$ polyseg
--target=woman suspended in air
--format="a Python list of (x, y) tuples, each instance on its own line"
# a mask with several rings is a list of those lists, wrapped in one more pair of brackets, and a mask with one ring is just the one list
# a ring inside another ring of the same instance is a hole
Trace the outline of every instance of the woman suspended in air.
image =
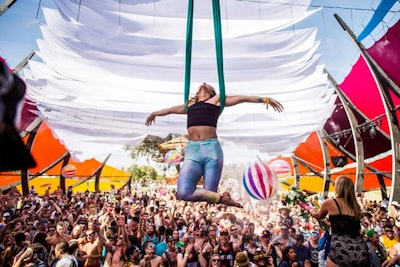
[[(217, 193), (223, 165), (223, 152), (218, 140), (216, 131), (218, 119), (221, 111), (220, 95), (216, 93), (213, 87), (206, 83), (200, 85), (194, 98), (188, 101), (186, 111), (186, 105), (184, 104), (163, 109), (153, 112), (147, 117), (145, 125), (149, 126), (154, 123), (157, 116), (165, 116), (171, 114), (187, 114), (187, 121), (188, 143), (186, 147), (185, 158), (179, 173), (177, 188), (177, 198), (183, 200), (196, 202), (205, 201), (209, 203), (219, 203), (231, 206), (242, 207), (241, 204), (232, 199), (229, 192)], [(278, 112), (282, 112), (283, 106), (276, 100), (270, 97), (242, 96), (239, 95), (235, 96), (226, 96), (225, 105), (227, 107), (233, 106), (242, 103), (261, 103), (271, 107)], [(204, 183), (203, 188), (197, 188), (197, 184), (203, 175)]]

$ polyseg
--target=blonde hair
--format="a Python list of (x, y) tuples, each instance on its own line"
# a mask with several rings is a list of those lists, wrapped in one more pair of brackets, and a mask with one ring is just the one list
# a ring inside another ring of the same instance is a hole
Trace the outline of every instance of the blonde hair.
[(345, 205), (351, 209), (355, 214), (355, 216), (359, 219), (363, 218), (362, 217), (362, 212), (355, 195), (354, 183), (351, 179), (345, 176), (339, 176), (335, 181), (335, 193), (337, 198), (343, 198)]

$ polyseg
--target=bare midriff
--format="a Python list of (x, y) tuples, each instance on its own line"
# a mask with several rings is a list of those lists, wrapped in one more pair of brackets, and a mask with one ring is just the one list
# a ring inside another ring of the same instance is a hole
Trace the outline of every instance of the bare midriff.
[(216, 128), (211, 126), (192, 126), (187, 129), (188, 133), (188, 139), (192, 141), (198, 141), (210, 139), (217, 138)]

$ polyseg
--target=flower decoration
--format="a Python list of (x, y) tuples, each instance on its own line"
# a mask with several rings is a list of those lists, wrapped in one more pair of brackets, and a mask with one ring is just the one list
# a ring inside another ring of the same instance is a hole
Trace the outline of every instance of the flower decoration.
[[(300, 213), (299, 215), (303, 218), (308, 221), (310, 220), (311, 214), (310, 214), (313, 209), (319, 209), (320, 207), (319, 202), (317, 198), (310, 199), (311, 193), (306, 190), (301, 191), (296, 187), (293, 186), (289, 188), (287, 195), (282, 196), (282, 204), (286, 206), (293, 206), (291, 207), (300, 206)], [(325, 232), (328, 232), (328, 227), (324, 221), (318, 218), (317, 220), (320, 226)]]

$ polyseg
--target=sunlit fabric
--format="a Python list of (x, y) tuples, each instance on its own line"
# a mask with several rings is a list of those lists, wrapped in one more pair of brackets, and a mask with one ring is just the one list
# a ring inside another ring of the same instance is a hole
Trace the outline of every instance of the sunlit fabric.
[[(126, 144), (138, 144), (147, 134), (165, 136), (169, 133), (186, 134), (186, 116), (174, 115), (156, 118), (156, 124), (146, 128), (144, 121), (149, 113), (160, 108), (183, 104), (184, 94), (185, 33), (187, 4), (180, 0), (140, 1), (80, 1), (55, 0), (59, 10), (44, 9), (46, 24), (41, 26), (43, 37), (37, 41), (39, 47), (37, 54), (41, 60), (31, 61), (25, 72), (29, 99), (37, 104), (38, 114), (49, 126), (55, 135), (68, 148), (75, 159), (84, 160), (106, 152), (115, 150)], [(329, 86), (317, 53), (319, 42), (315, 39), (317, 29), (295, 29), (289, 26), (313, 13), (306, 10), (309, 0), (272, 3), (265, 1), (252, 2), (229, 0), (221, 2), (221, 8), (225, 82), (227, 95), (241, 94), (274, 97), (283, 103), (285, 111), (279, 114), (260, 104), (245, 104), (226, 108), (220, 118), (218, 132), (221, 142), (233, 142), (274, 155), (291, 153), (311, 132), (321, 129), (333, 110), (336, 97)], [(205, 81), (218, 88), (212, 15), (211, 1), (195, 1), (194, 14), (191, 95), (195, 95), (198, 85)]]

